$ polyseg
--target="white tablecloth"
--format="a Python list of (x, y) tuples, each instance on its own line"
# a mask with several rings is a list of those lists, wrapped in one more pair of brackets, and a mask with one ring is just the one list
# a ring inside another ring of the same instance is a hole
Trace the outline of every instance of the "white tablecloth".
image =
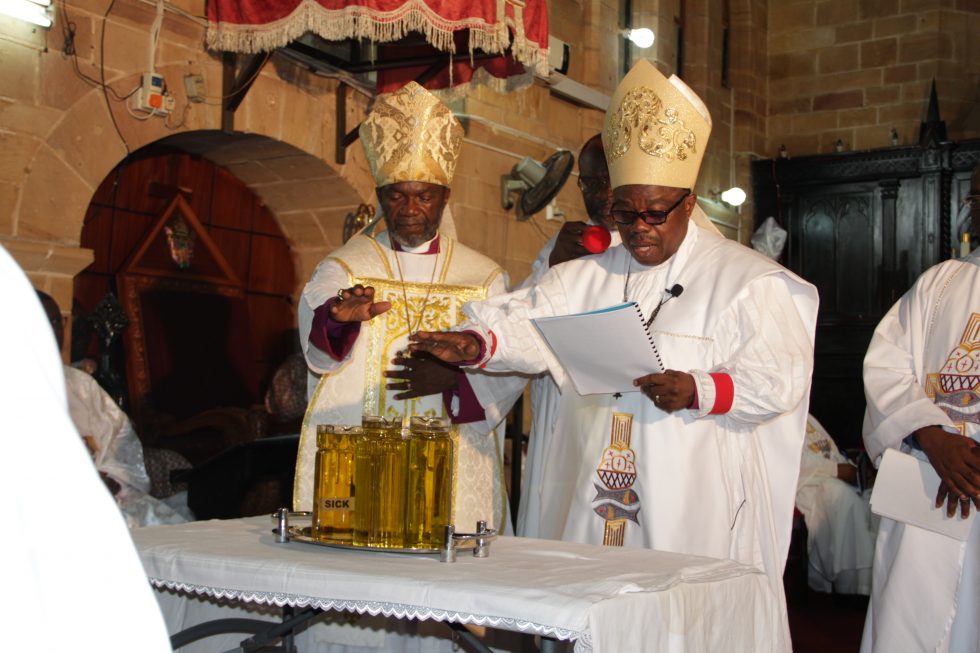
[(133, 538), (149, 578), (154, 587), (259, 604), (345, 610), (403, 618), (451, 621), (540, 634), (575, 642), (576, 652), (773, 650), (777, 630), (775, 602), (764, 575), (759, 570), (734, 562), (641, 549), (618, 548), (502, 536), (493, 542), (488, 559), (476, 559), (467, 550), (460, 551), (456, 563), (440, 563), (437, 556), (377, 553), (329, 548), (299, 542), (275, 543), (268, 516), (233, 520), (198, 522), (133, 530)]

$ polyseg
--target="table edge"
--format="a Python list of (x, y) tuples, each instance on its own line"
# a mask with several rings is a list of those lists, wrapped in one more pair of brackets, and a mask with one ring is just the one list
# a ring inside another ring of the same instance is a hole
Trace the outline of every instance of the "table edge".
[(305, 608), (310, 607), (326, 610), (335, 610), (390, 617), (477, 625), (524, 633), (530, 633), (576, 643), (576, 652), (586, 653), (591, 650), (591, 638), (588, 633), (522, 620), (505, 617), (498, 617), (398, 603), (358, 600), (321, 598), (283, 593), (276, 593), (213, 587), (153, 577), (148, 577), (150, 584), (156, 588), (206, 596), (218, 599), (230, 599), (257, 604)]

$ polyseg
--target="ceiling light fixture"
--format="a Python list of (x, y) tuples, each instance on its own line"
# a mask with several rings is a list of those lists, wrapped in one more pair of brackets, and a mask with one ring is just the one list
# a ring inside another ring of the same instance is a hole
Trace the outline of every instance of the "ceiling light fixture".
[(10, 16), (44, 28), (49, 28), (53, 25), (53, 20), (50, 8), (51, 0), (0, 0), (0, 14)]
[(744, 190), (736, 186), (734, 186), (720, 194), (720, 199), (731, 206), (737, 207), (743, 204), (746, 200), (747, 196)]
[(655, 40), (655, 35), (653, 31), (648, 28), (639, 28), (637, 29), (628, 29), (623, 31), (625, 37), (629, 39), (633, 44), (642, 49), (648, 48), (652, 46)]

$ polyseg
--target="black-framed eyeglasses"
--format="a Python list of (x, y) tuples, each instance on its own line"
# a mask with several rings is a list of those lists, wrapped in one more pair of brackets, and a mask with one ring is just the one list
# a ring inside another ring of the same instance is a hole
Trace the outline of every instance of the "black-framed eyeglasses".
[(639, 218), (643, 220), (647, 225), (656, 226), (665, 223), (670, 213), (674, 211), (692, 192), (688, 190), (671, 206), (665, 210), (635, 211), (621, 210), (615, 209), (610, 212), (616, 224), (627, 225), (633, 224)]

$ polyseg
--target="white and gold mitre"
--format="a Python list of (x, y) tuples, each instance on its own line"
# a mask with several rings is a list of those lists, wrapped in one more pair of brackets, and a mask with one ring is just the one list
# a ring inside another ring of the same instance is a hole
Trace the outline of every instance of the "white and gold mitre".
[(711, 130), (711, 116), (701, 99), (676, 75), (667, 78), (648, 60), (640, 60), (623, 79), (613, 94), (605, 118), (602, 139), (613, 188), (631, 184), (656, 185), (693, 189)]
[(359, 132), (372, 174), (378, 187), (394, 183), (410, 181), (426, 182), (448, 186), (452, 179), (463, 136), (462, 127), (449, 108), (421, 86), (413, 81), (393, 93), (379, 97), (377, 104), (361, 125)]

